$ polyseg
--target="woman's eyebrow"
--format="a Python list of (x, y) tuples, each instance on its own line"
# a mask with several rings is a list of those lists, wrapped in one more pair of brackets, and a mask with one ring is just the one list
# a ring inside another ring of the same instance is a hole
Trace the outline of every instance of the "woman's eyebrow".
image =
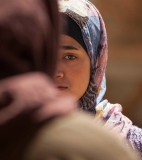
[(60, 47), (61, 49), (70, 50), (78, 50), (78, 48), (70, 45), (64, 45)]

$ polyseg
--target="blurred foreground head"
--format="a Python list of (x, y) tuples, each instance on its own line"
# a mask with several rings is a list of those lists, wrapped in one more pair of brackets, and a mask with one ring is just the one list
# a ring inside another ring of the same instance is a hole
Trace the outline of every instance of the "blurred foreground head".
[(57, 55), (58, 45), (59, 20), (58, 13), (58, 8), (56, 0), (0, 0), (0, 79), (5, 78), (11, 76), (27, 72), (34, 71), (43, 71), (47, 73), (51, 76), (53, 75), (55, 67)]
[[(19, 75), (25, 73), (39, 71), (46, 73), (52, 77), (56, 66), (56, 62), (58, 47), (59, 25), (59, 17), (57, 1), (55, 0), (0, 0), (0, 80), (7, 78), (0, 82), (0, 111), (1, 113), (4, 109), (8, 112), (1, 114), (5, 117), (9, 115), (15, 117), (11, 121), (1, 126), (0, 124), (0, 160), (20, 160), (24, 151), (24, 149), (29, 141), (33, 136), (39, 126), (32, 123), (29, 115), (22, 114), (24, 109), (24, 113), (25, 113), (25, 108), (32, 107), (33, 110), (45, 105), (46, 95), (47, 92), (50, 87), (44, 86), (44, 85), (43, 81), (38, 81), (40, 78), (23, 78), (10, 80), (10, 77)], [(45, 78), (41, 75), (41, 80), (45, 80), (44, 82), (46, 82), (46, 77)], [(49, 83), (44, 83), (47, 85)], [(19, 115), (20, 111), (22, 113)]]

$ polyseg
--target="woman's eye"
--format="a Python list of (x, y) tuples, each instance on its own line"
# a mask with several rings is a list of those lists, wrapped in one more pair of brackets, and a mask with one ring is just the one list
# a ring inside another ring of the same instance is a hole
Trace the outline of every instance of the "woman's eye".
[(63, 58), (69, 60), (73, 60), (77, 58), (76, 56), (72, 55), (67, 55)]

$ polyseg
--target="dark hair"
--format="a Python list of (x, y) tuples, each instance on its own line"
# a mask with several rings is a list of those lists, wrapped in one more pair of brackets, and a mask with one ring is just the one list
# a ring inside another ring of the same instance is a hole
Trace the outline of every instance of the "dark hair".
[[(59, 32), (60, 29), (59, 24), (59, 17), (57, 0), (0, 0), (0, 79), (6, 78), (15, 75), (23, 73), (34, 71), (39, 71), (46, 72), (49, 76), (53, 76), (55, 69), (58, 50)], [(32, 122), (29, 113), (27, 116), (21, 114), (17, 116), (4, 125), (0, 125), (0, 160), (21, 160), (24, 154), (25, 149), (30, 141), (42, 125), (42, 123), (36, 124)]]
[(54, 72), (56, 65), (56, 61), (58, 48), (59, 26), (59, 17), (57, 1), (55, 0), (44, 0), (40, 1), (34, 0), (35, 1), (23, 0), (18, 1), (16, 0), (0, 0), (0, 78), (5, 78), (10, 76), (32, 71), (41, 71), (45, 72), (49, 75), (52, 76)]

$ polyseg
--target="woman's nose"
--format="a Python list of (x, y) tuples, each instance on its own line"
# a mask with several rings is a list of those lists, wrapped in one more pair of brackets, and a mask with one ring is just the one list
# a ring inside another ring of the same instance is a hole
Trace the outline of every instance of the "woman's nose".
[(57, 69), (56, 73), (55, 71), (54, 79), (61, 78), (63, 78), (64, 74), (63, 71)]
[(64, 76), (63, 65), (58, 61), (56, 70), (54, 75), (54, 79), (61, 78), (65, 77)]

